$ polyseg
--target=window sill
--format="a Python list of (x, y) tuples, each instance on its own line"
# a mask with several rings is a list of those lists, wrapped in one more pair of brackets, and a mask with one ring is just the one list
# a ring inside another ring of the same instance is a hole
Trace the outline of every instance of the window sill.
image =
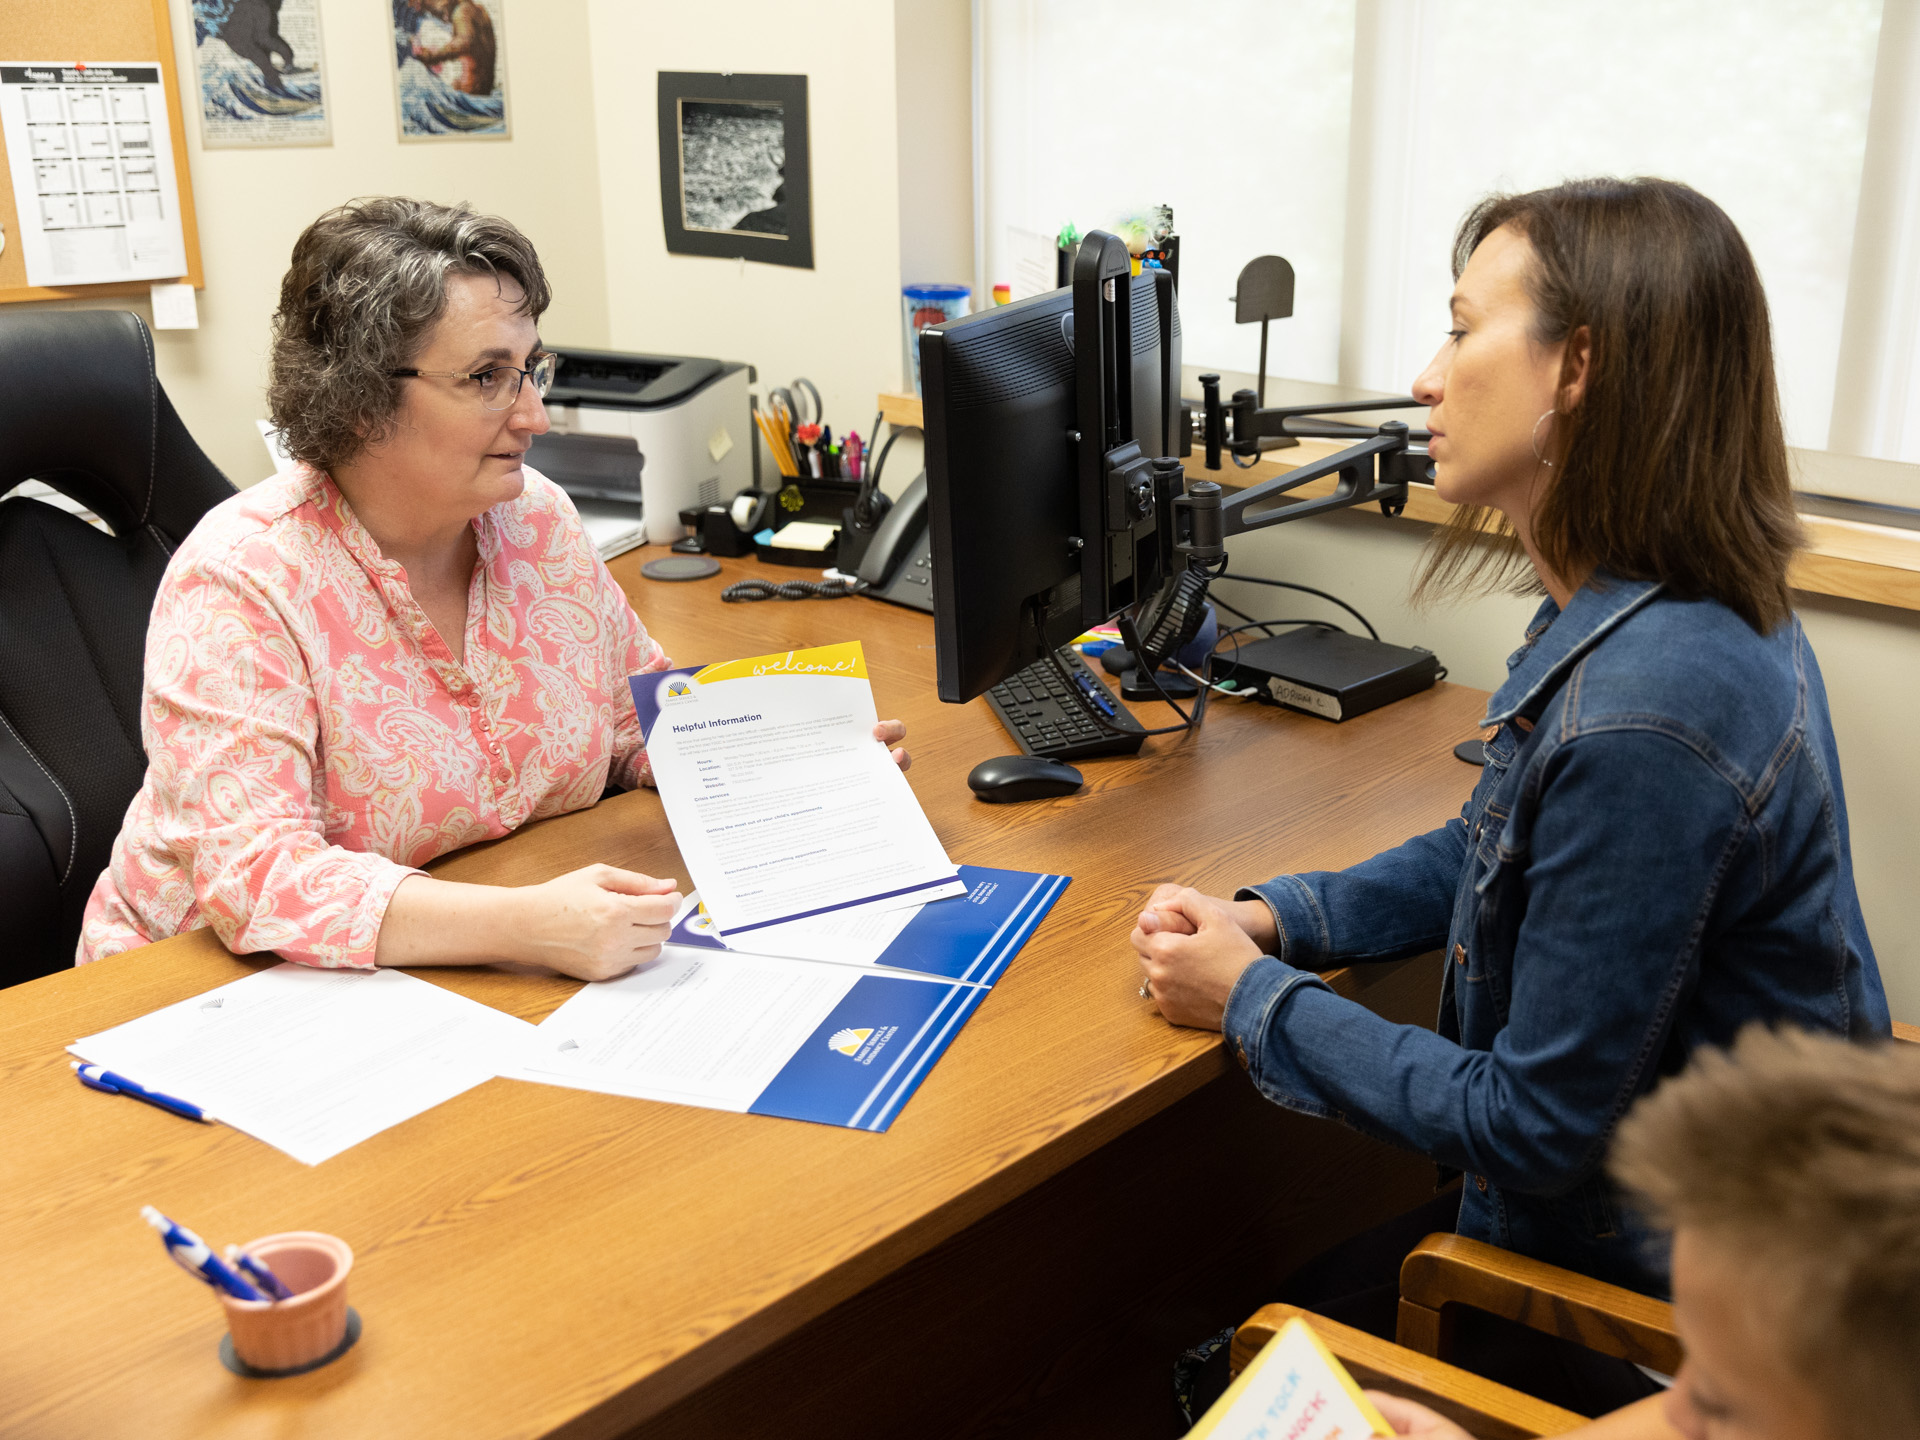
[[(1920, 531), (1803, 513), (1801, 518), (1809, 539), (1808, 547), (1796, 557), (1789, 576), (1794, 589), (1804, 593), (1844, 598), (1909, 610), (1920, 610)], [(1338, 451), (1340, 441), (1303, 440), (1298, 447), (1285, 452), (1286, 460), (1264, 461), (1250, 469), (1233, 472), (1233, 481), (1248, 486)], [(1413, 486), (1401, 520), (1443, 525), (1452, 517), (1455, 507), (1424, 486)], [(1307, 484), (1294, 494), (1304, 499), (1333, 492), (1332, 477)], [(1390, 522), (1374, 507), (1354, 507)]]

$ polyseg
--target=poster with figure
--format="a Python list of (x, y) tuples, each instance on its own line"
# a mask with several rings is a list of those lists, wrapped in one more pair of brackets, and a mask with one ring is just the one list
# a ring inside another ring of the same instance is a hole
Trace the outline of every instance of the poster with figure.
[(510, 132), (507, 104), (503, 13), (505, 0), (391, 0), (400, 139), (509, 138)]
[(209, 149), (330, 144), (330, 125), (324, 94), (318, 0), (192, 0), (202, 142)]

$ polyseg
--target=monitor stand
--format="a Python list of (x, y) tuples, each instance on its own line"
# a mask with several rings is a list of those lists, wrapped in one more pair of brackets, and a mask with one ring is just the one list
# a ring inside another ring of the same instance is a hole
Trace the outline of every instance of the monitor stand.
[(1124, 671), (1120, 676), (1122, 698), (1129, 701), (1153, 701), (1168, 697), (1178, 699), (1191, 698), (1198, 694), (1199, 687), (1194, 681), (1177, 671), (1163, 669), (1157, 674), (1158, 688), (1135, 667)]

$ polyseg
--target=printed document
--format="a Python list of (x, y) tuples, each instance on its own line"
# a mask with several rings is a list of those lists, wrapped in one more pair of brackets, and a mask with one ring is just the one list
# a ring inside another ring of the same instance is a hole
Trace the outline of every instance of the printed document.
[(312, 1166), (490, 1079), (516, 1060), (536, 1031), (531, 1024), (397, 970), (329, 970), (284, 963), (74, 1043), (69, 1052), (145, 1086), (199, 1105), (224, 1122)]
[(586, 985), (543, 1022), (519, 1067), (504, 1072), (510, 1078), (713, 1109), (784, 1117), (873, 1131), (885, 1130), (989, 990), (983, 986), (900, 974), (878, 974), (848, 966), (667, 945), (657, 961), (620, 979)]
[(28, 285), (54, 287), (115, 281), (172, 279), (187, 273), (181, 206), (164, 85), (157, 61), (131, 63), (0, 63), (0, 132), (4, 137)]
[(991, 987), (1070, 882), (1067, 876), (959, 866), (966, 893), (904, 909), (856, 908), (720, 937), (695, 892), (672, 928), (671, 940), (678, 945), (888, 969), (939, 977)]
[(877, 718), (861, 645), (849, 643), (632, 677), (630, 683), (652, 770), (676, 840), (714, 927), (723, 936), (858, 907), (903, 908), (966, 890), (905, 778), (871, 733)]

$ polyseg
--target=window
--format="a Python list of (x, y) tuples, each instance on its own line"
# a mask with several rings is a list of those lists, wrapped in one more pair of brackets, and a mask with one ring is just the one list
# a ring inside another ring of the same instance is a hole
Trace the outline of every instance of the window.
[(1099, 227), (1154, 202), (1171, 203), (1183, 238), (1182, 297), (1188, 363), (1252, 370), (1258, 327), (1235, 327), (1229, 302), (1238, 268), (1258, 253), (1283, 254), (1297, 270), (1296, 317), (1273, 327), (1271, 374), (1402, 391), (1437, 347), (1446, 319), (1449, 242), (1460, 215), (1480, 196), (1595, 173), (1660, 175), (1693, 184), (1726, 208), (1754, 250), (1773, 308), (1778, 369), (1790, 444), (1920, 461), (1920, 7), (1891, 3), (1883, 38), (1881, 0), (1772, 0), (1682, 8), (1664, 0), (1618, 0), (1605, 7), (1550, 0), (1303, 0), (1283, 6), (1239, 3), (1174, 14), (1142, 4), (1069, 5), (1062, 0), (976, 0), (985, 277), (999, 281), (1006, 228)]

